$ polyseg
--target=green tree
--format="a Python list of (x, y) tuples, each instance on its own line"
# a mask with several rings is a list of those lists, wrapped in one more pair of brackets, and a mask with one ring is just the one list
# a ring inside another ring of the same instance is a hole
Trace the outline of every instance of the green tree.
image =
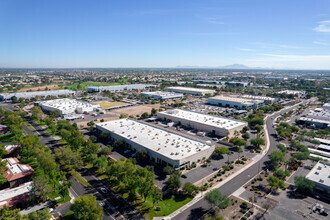
[(39, 141), (39, 137), (35, 135), (29, 135), (22, 137), (20, 140), (21, 147), (22, 151), (22, 156), (27, 158), (28, 159), (32, 156), (37, 148), (41, 147), (41, 142)]
[(70, 209), (75, 213), (76, 213), (78, 219), (84, 220), (88, 220), (95, 219), (93, 220), (101, 219), (103, 215), (103, 209), (102, 207), (97, 205), (97, 203), (96, 198), (92, 195), (86, 195), (88, 196), (83, 196), (76, 198), (72, 204), (71, 203)]
[(194, 185), (190, 182), (186, 182), (183, 187), (182, 189), (184, 193), (185, 192), (188, 195), (193, 197), (198, 193), (199, 189), (198, 187)]
[(205, 196), (206, 201), (212, 205), (213, 207), (217, 207), (221, 209), (226, 209), (230, 204), (231, 206), (231, 200), (227, 196), (222, 194), (218, 189), (214, 189), (214, 190), (209, 191)]
[(273, 167), (274, 168), (276, 168), (278, 166), (279, 162), (283, 162), (284, 160), (284, 156), (283, 152), (279, 151), (273, 151), (270, 156), (270, 160)]
[(162, 201), (163, 195), (163, 194), (159, 188), (155, 186), (154, 186), (152, 190), (151, 196), (153, 201), (153, 208), (156, 202), (157, 204), (161, 199)]
[(267, 180), (270, 185), (272, 189), (272, 191), (276, 191), (279, 188), (283, 188), (281, 189), (285, 188), (285, 184), (283, 180), (281, 180), (278, 178), (274, 176), (272, 176), (267, 179)]
[(5, 205), (1, 210), (0, 208), (0, 219), (7, 220), (23, 220), (23, 218), (20, 213), (20, 209), (12, 209)]
[(169, 178), (166, 183), (167, 183), (167, 185), (168, 189), (173, 191), (176, 192), (177, 192), (177, 191), (181, 186), (180, 174), (176, 173), (173, 173)]
[(45, 208), (43, 209), (29, 213), (27, 216), (27, 220), (46, 220), (51, 219), (50, 209), (49, 208)]
[(163, 171), (166, 175), (170, 175), (173, 171), (173, 168), (169, 166), (165, 166), (163, 169)]
[(148, 153), (146, 149), (139, 149), (136, 154), (137, 159), (143, 161), (147, 159), (148, 157)]
[(307, 194), (313, 192), (315, 186), (314, 182), (310, 180), (303, 176), (295, 176), (294, 181), (296, 190), (299, 192), (304, 194), (307, 193)]
[(265, 143), (264, 139), (263, 139), (259, 137), (256, 138), (251, 140), (251, 144), (256, 148), (257, 148), (257, 149), (261, 147), (259, 146), (265, 145)]
[(262, 131), (263, 127), (259, 125), (257, 125), (254, 127), (258, 134), (259, 133)]
[(48, 185), (49, 180), (47, 176), (37, 176), (33, 178), (33, 182), (31, 191), (37, 198), (37, 200), (43, 202), (47, 200), (48, 199), (48, 195), (52, 192), (52, 189), (49, 184)]

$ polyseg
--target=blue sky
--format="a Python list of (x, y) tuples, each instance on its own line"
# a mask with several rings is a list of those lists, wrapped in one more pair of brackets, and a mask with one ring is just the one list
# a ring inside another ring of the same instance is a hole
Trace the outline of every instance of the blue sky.
[(0, 0), (0, 67), (156, 67), (201, 66), (215, 67), (237, 63), (253, 67), (311, 69), (330, 69), (330, 0), (324, 0), (103, 0), (48, 0)]

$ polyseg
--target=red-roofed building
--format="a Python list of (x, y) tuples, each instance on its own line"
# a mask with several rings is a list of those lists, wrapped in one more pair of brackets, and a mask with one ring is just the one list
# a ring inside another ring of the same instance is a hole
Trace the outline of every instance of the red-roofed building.
[(20, 164), (18, 159), (13, 157), (11, 158), (7, 158), (3, 160), (7, 160), (7, 165), (8, 169), (7, 170), (3, 172), (3, 176), (7, 179), (10, 188), (13, 188), (18, 186), (31, 180), (33, 172), (34, 172), (33, 168), (31, 166), (24, 164)]
[(11, 188), (5, 189), (0, 191), (0, 209), (4, 207), (5, 205), (10, 207), (21, 208), (26, 207), (26, 202), (28, 201), (29, 197), (30, 191), (32, 188), (32, 182), (28, 182), (26, 183), (21, 185), (17, 187), (10, 189)]

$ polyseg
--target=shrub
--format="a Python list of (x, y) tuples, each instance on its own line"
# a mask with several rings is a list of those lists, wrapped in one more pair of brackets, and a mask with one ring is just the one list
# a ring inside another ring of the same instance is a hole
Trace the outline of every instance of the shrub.
[(241, 206), (242, 206), (243, 209), (246, 209), (248, 206), (248, 202), (244, 201), (243, 201)]

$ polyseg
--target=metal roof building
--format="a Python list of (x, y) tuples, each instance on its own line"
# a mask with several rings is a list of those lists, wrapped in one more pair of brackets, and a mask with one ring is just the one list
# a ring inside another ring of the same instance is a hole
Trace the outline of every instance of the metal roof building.
[(158, 113), (157, 116), (163, 120), (168, 120), (179, 123), (185, 126), (193, 128), (201, 131), (205, 131), (209, 133), (213, 133), (214, 135), (223, 136), (227, 136), (228, 133), (230, 137), (233, 136), (235, 131), (240, 131), (243, 127), (247, 125), (247, 122), (219, 117), (211, 115), (202, 114), (194, 112), (178, 109), (170, 110)]
[(215, 92), (215, 90), (203, 89), (198, 88), (184, 87), (167, 87), (166, 90), (168, 91), (180, 93), (187, 94), (195, 95), (200, 96), (204, 95), (209, 94), (213, 95)]
[(195, 140), (158, 128), (130, 119), (120, 119), (122, 120), (109, 121), (95, 125), (99, 132), (107, 132), (113, 141), (121, 139), (125, 142), (127, 146), (136, 151), (140, 149), (146, 149), (152, 161), (156, 163), (175, 168), (180, 168), (188, 166), (193, 162), (197, 163), (198, 160), (206, 159), (213, 153), (214, 147), (200, 141)]
[(234, 96), (216, 96), (208, 99), (208, 103), (212, 105), (215, 105), (223, 107), (228, 107), (232, 108), (245, 109), (254, 108), (264, 103), (264, 101), (262, 100), (256, 99), (252, 99), (242, 98)]
[(330, 195), (330, 164), (325, 162), (321, 162), (319, 161), (312, 169), (307, 175), (306, 178), (310, 179), (311, 180), (315, 183), (315, 188), (326, 194)]
[(53, 96), (57, 97), (63, 95), (68, 96), (75, 95), (75, 91), (71, 90), (49, 90), (47, 91), (41, 91), (27, 92), (9, 93), (4, 93), (0, 94), (0, 99), (1, 101), (5, 100), (9, 100), (14, 96), (18, 98), (30, 99), (35, 97), (38, 96), (42, 97)]
[(170, 99), (182, 98), (184, 95), (182, 93), (168, 92), (161, 91), (158, 91), (154, 92), (144, 92), (140, 94), (143, 96), (152, 98), (165, 100)]
[(157, 86), (158, 85), (140, 84), (131, 84), (129, 85), (123, 85), (105, 86), (91, 86), (87, 88), (87, 89), (89, 93), (106, 91), (113, 92), (128, 91), (135, 90), (139, 90), (149, 88), (156, 88)]
[(47, 111), (59, 111), (59, 112), (62, 116), (65, 115), (76, 113), (80, 113), (81, 114), (85, 112), (92, 112), (96, 110), (97, 108), (101, 108), (99, 104), (90, 103), (76, 100), (77, 99), (69, 99), (65, 98), (67, 99), (58, 99), (46, 101), (42, 101), (38, 103), (42, 110)]

